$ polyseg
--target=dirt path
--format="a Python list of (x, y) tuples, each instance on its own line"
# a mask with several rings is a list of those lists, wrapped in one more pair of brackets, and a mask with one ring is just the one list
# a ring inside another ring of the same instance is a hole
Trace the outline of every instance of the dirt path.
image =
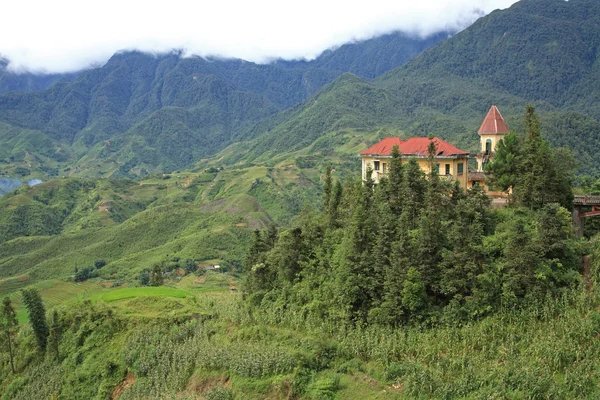
[(112, 393), (111, 398), (113, 400), (114, 400), (120, 397), (124, 390), (125, 390), (129, 387), (135, 383), (136, 377), (132, 372), (128, 372), (126, 376), (122, 382), (118, 385), (115, 388)]

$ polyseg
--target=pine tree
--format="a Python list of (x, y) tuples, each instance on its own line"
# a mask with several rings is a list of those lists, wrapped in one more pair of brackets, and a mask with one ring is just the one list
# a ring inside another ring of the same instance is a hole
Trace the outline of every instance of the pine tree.
[(522, 217), (516, 217), (514, 222), (510, 227), (503, 262), (504, 281), (503, 288), (503, 298), (510, 303), (516, 299), (525, 297), (528, 291), (534, 287), (535, 283), (535, 272), (539, 265), (541, 260), (541, 250), (534, 242), (532, 233), (525, 223)]
[(335, 262), (337, 266), (338, 282), (338, 299), (350, 321), (366, 320), (371, 302), (373, 290), (373, 270), (372, 265), (373, 261), (371, 257), (373, 244), (373, 221), (372, 217), (373, 191), (373, 183), (370, 170), (368, 170), (366, 179), (360, 191), (355, 192), (357, 197), (353, 203), (354, 207), (352, 217), (345, 231), (344, 237), (335, 255)]
[(372, 252), (372, 269), (373, 289), (372, 298), (375, 300), (373, 306), (378, 307), (382, 301), (385, 276), (390, 266), (391, 247), (394, 242), (396, 219), (392, 211), (391, 202), (387, 202), (386, 195), (390, 191), (386, 188), (390, 184), (387, 179), (383, 179), (381, 183), (375, 188), (375, 202), (373, 220), (375, 220), (377, 231), (374, 239), (375, 243)]
[(404, 199), (403, 204), (403, 210), (407, 210), (409, 229), (416, 229), (418, 226), (419, 216), (424, 204), (424, 200), (427, 184), (425, 180), (425, 175), (419, 166), (415, 159), (410, 159), (406, 166), (403, 195)]
[(395, 240), (392, 245), (390, 261), (390, 265), (386, 273), (384, 283), (384, 291), (382, 308), (388, 323), (395, 325), (399, 325), (405, 315), (402, 303), (402, 293), (408, 270), (411, 266), (411, 260), (413, 260), (412, 247), (409, 231), (409, 220), (408, 211), (405, 210), (400, 217), (396, 226), (396, 231)]
[(482, 272), (485, 256), (483, 249), (484, 217), (477, 207), (477, 198), (473, 196), (460, 200), (457, 204), (448, 234), (448, 241), (452, 244), (452, 248), (443, 250), (442, 273), (440, 287), (442, 293), (450, 299), (460, 300), (472, 295), (472, 291), (476, 283), (476, 279)]
[(270, 249), (274, 247), (277, 241), (279, 233), (277, 227), (275, 223), (273, 223), (269, 225), (269, 229), (267, 230), (266, 235), (264, 239), (264, 244), (266, 248)]
[(253, 242), (248, 252), (244, 263), (244, 267), (246, 271), (250, 271), (255, 264), (262, 263), (264, 262), (265, 254), (269, 248), (262, 233), (258, 230), (254, 230)]
[(547, 141), (542, 138), (540, 123), (533, 106), (527, 106), (525, 116), (525, 135), (524, 139), (512, 133), (505, 136), (498, 144), (493, 160), (486, 169), (488, 182), (491, 186), (507, 192), (512, 188), (515, 202), (531, 209), (537, 209), (548, 203), (558, 202), (565, 207), (570, 207), (573, 198), (572, 191), (573, 172), (576, 167), (576, 163), (571, 152), (565, 149), (552, 149)]
[(339, 209), (343, 194), (343, 190), (341, 182), (338, 180), (334, 186), (330, 202), (329, 203), (329, 209), (327, 213), (328, 218), (327, 223), (329, 228), (334, 228), (338, 227), (339, 223)]
[(409, 268), (402, 292), (402, 306), (406, 309), (414, 316), (418, 316), (419, 312), (425, 309), (427, 304), (427, 296), (421, 273), (416, 268), (413, 267)]
[(329, 204), (331, 199), (332, 189), (332, 178), (331, 174), (333, 170), (329, 164), (326, 168), (326, 172), (324, 181), (323, 190), (323, 212), (326, 213), (329, 211)]
[(526, 136), (524, 141), (521, 170), (514, 192), (515, 199), (521, 204), (532, 209), (537, 209), (550, 202), (560, 202), (569, 208), (572, 197), (571, 182), (570, 175), (573, 162), (558, 160), (547, 142), (542, 138), (539, 120), (535, 112), (535, 107), (527, 106), (525, 121)]
[(505, 192), (509, 192), (510, 188), (515, 188), (518, 180), (523, 170), (522, 160), (523, 156), (523, 144), (520, 136), (514, 133), (508, 133), (503, 139), (498, 142), (494, 156), (491, 162), (487, 165), (486, 169), (488, 184)]
[(273, 250), (268, 253), (267, 260), (267, 264), (274, 266), (277, 270), (278, 281), (282, 284), (292, 284), (300, 271), (301, 267), (301, 263), (305, 257), (303, 253), (303, 244), (302, 229), (297, 227), (283, 233), (282, 234)]
[(4, 342), (9, 354), (9, 358), (12, 372), (15, 373), (14, 361), (15, 341), (14, 343), (15, 337), (18, 331), (18, 320), (10, 299), (7, 295), (3, 300), (2, 307), (0, 314), (0, 325), (4, 338), (3, 342)]
[(22, 289), (23, 302), (25, 305), (29, 314), (29, 320), (37, 342), (38, 348), (41, 352), (45, 352), (49, 333), (49, 329), (46, 321), (45, 308), (39, 292), (36, 288), (32, 288), (28, 289)]
[(389, 163), (389, 170), (388, 179), (389, 183), (387, 187), (389, 205), (392, 213), (395, 217), (399, 217), (402, 212), (404, 196), (404, 167), (403, 169), (401, 154), (397, 145), (394, 145), (392, 149), (391, 156)]
[(419, 265), (419, 271), (422, 277), (424, 283), (429, 293), (433, 294), (439, 292), (439, 278), (440, 274), (439, 265), (441, 261), (441, 256), (442, 250), (445, 244), (444, 227), (442, 224), (443, 213), (442, 215), (443, 200), (441, 184), (437, 169), (434, 164), (435, 144), (431, 141), (428, 149), (429, 155), (430, 172), (427, 184), (427, 192), (425, 198), (425, 205), (419, 223), (417, 254), (417, 259), (414, 263)]

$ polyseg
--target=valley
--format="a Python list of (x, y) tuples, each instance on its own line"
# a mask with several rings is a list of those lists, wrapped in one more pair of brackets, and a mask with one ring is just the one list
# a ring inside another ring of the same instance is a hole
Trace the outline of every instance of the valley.
[[(117, 52), (106, 64), (74, 73), (42, 75), (12, 72), (0, 56), (0, 298), (5, 299), (0, 312), (0, 399), (227, 399), (594, 398), (599, 396), (600, 250), (598, 217), (586, 218), (583, 237), (577, 236), (570, 212), (574, 193), (600, 195), (600, 144), (599, 83), (600, 4), (594, 0), (522, 0), (505, 9), (492, 11), (461, 31), (445, 29), (423, 36), (397, 31), (327, 49), (314, 60), (275, 60), (262, 64), (236, 59), (193, 56), (183, 50), (154, 54), (133, 50)], [(433, 172), (438, 155), (429, 145), (419, 167), (413, 156), (387, 151), (384, 171), (374, 182), (359, 153), (390, 137), (401, 139), (437, 137), (472, 154), (463, 167), (487, 177), (482, 185), (453, 186), (451, 180)], [(505, 147), (486, 150), (500, 156), (480, 171), (474, 156), (482, 150), (477, 128), (492, 105), (497, 105), (510, 129)], [(487, 191), (504, 191), (502, 207), (491, 204)]]

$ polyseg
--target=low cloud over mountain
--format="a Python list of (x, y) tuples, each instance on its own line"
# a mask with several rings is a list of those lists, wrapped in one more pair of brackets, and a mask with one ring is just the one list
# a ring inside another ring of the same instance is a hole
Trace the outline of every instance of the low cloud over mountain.
[(509, 7), (515, 0), (422, 0), (418, 2), (376, 0), (358, 5), (339, 0), (327, 2), (312, 0), (299, 3), (282, 3), (271, 0), (208, 2), (190, 2), (179, 0), (158, 4), (138, 0), (128, 1), (107, 0), (101, 3), (83, 3), (72, 0), (36, 1), (33, 12), (31, 2), (11, 2), (3, 6), (4, 21), (0, 26), (0, 54), (9, 61), (8, 68), (13, 71), (56, 73), (76, 71), (106, 62), (111, 55), (120, 50), (138, 50), (154, 53), (162, 53), (181, 48), (189, 55), (233, 57), (263, 63), (275, 58), (292, 59), (312, 59), (328, 48), (398, 30), (422, 36), (441, 31), (455, 31), (466, 27), (480, 16), (497, 9)]

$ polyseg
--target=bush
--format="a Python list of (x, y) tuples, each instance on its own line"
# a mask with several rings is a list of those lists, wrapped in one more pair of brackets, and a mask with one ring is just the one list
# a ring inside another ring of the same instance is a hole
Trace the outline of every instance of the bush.
[(222, 386), (218, 386), (205, 393), (204, 396), (207, 400), (230, 400), (234, 399), (234, 397), (230, 390)]
[(82, 282), (97, 276), (97, 274), (94, 267), (89, 266), (80, 269), (76, 269), (75, 272), (74, 279), (72, 279), (76, 282)]

